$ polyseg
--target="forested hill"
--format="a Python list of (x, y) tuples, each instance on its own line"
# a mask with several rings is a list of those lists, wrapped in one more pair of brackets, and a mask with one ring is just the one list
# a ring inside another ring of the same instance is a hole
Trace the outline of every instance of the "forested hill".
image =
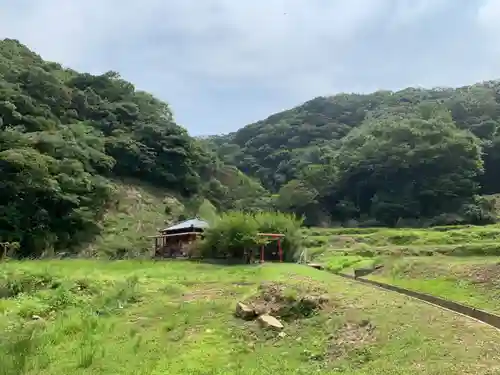
[(66, 249), (99, 233), (99, 223), (104, 212), (114, 201), (115, 193), (109, 179), (131, 177), (164, 189), (181, 198), (208, 198), (221, 209), (251, 206), (247, 201), (257, 202), (263, 191), (259, 184), (251, 180), (233, 167), (226, 166), (218, 160), (217, 156), (188, 134), (185, 129), (176, 124), (169, 106), (146, 92), (135, 90), (134, 86), (112, 71), (96, 76), (67, 69), (56, 63), (47, 62), (16, 40), (6, 39), (0, 42), (0, 244), (19, 244), (19, 255), (37, 255), (48, 249)]
[(492, 82), (457, 89), (407, 90), (366, 95), (343, 95), (316, 99), (225, 136), (195, 139), (176, 123), (168, 105), (148, 93), (137, 90), (115, 72), (94, 75), (78, 72), (44, 60), (16, 40), (0, 40), (0, 250), (15, 249), (16, 256), (36, 256), (50, 250), (72, 250), (94, 238), (102, 230), (103, 216), (119, 199), (113, 181), (131, 178), (152, 186), (194, 207), (209, 199), (220, 211), (235, 209), (250, 211), (275, 209), (305, 215), (307, 224), (347, 223), (369, 225), (425, 225), (466, 222), (479, 224), (495, 221), (494, 202), (481, 196), (500, 192), (500, 177), (496, 172), (500, 151), (500, 83)]
[(259, 179), (265, 187), (278, 194), (280, 208), (306, 214), (314, 222), (321, 220), (345, 221), (351, 218), (373, 218), (391, 225), (401, 219), (441, 218), (431, 222), (452, 221), (487, 221), (493, 219), (485, 211), (485, 201), (474, 196), (478, 193), (487, 194), (500, 192), (500, 178), (497, 173), (500, 157), (500, 82), (492, 81), (455, 89), (451, 88), (422, 89), (410, 88), (396, 92), (380, 91), (370, 94), (342, 94), (330, 97), (318, 97), (290, 110), (279, 113), (225, 136), (213, 136), (209, 142), (223, 160), (238, 167), (244, 172)]

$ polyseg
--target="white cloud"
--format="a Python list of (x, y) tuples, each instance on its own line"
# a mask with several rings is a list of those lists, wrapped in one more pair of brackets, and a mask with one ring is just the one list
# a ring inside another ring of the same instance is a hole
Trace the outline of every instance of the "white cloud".
[(421, 22), (426, 16), (434, 14), (442, 10), (451, 4), (456, 5), (457, 0), (400, 0), (394, 3), (394, 8), (391, 10), (392, 16), (389, 22), (389, 27), (402, 27), (408, 25), (413, 25), (418, 22)]
[[(273, 108), (280, 109), (311, 97), (348, 89), (403, 86), (411, 82), (427, 83), (427, 77), (449, 77), (448, 61), (457, 61), (454, 73), (480, 71), (496, 72), (490, 65), (464, 68), (456, 57), (459, 53), (442, 47), (442, 55), (435, 55), (444, 39), (425, 33), (433, 24), (429, 20), (442, 13), (440, 33), (450, 27), (452, 16), (446, 17), (446, 11), (457, 10), (459, 0), (258, 0), (251, 1), (219, 0), (0, 0), (0, 37), (16, 38), (47, 58), (81, 70), (96, 72), (117, 69), (141, 88), (153, 91), (184, 111), (205, 105), (208, 111), (214, 106), (219, 106), (219, 112), (231, 112), (226, 103), (216, 101), (218, 93), (248, 97), (248, 108), (234, 108), (231, 120), (237, 126), (245, 123), (251, 115), (265, 115)], [(467, 4), (477, 3), (474, 7), (480, 25), (499, 25), (499, 0), (467, 0)], [(397, 65), (408, 63), (409, 41), (419, 37), (428, 44), (429, 49), (419, 50), (411, 66)], [(423, 62), (434, 71), (427, 75), (422, 70)], [(189, 121), (196, 121), (196, 114), (189, 114)], [(464, 24), (461, 29), (468, 30), (475, 26)], [(485, 60), (478, 55), (478, 64), (486, 64)], [(263, 95), (260, 101), (255, 94), (256, 89)], [(268, 103), (269, 92), (274, 99), (274, 103)], [(433, 83), (440, 85), (449, 81)]]
[(500, 0), (485, 0), (479, 8), (477, 13), (478, 19), (480, 26), (490, 31), (500, 31)]
[(500, 68), (500, 46), (498, 37), (500, 33), (500, 0), (483, 0), (482, 3), (477, 12), (477, 22), (482, 32), (481, 37), (481, 41), (487, 48), (487, 56), (482, 57), (492, 62), (493, 67), (489, 68), (488, 71), (494, 74), (499, 74)]
[[(0, 21), (0, 35), (16, 37), (50, 59), (81, 67), (91, 65), (97, 51), (104, 55), (106, 46), (115, 43), (121, 43), (142, 33), (181, 36), (189, 45), (183, 48), (182, 70), (220, 80), (289, 79), (289, 86), (294, 86), (294, 81), (305, 82), (301, 74), (310, 77), (312, 71), (317, 71), (316, 82), (331, 69), (332, 73), (338, 70), (339, 56), (360, 30), (366, 29), (389, 8), (393, 0), (280, 0), (244, 1), (222, 0), (180, 0), (172, 1), (150, 0), (137, 1), (99, 0), (76, 1), (66, 0), (33, 0), (25, 8), (29, 11), (9, 17), (9, 9), (17, 10), (13, 2), (1, 6), (8, 12)], [(432, 10), (428, 0), (413, 0), (412, 2), (398, 1), (395, 15), (390, 18), (406, 23)], [(145, 51), (159, 59), (169, 58), (170, 51)], [(102, 65), (101, 70), (109, 68)]]

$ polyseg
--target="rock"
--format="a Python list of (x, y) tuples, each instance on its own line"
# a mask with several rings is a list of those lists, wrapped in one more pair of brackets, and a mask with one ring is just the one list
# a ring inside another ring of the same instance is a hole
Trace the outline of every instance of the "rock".
[(309, 266), (316, 269), (321, 270), (325, 269), (323, 268), (325, 267), (321, 264), (313, 263), (309, 263), (308, 266)]
[(258, 306), (253, 309), (256, 316), (264, 315), (269, 314), (270, 311), (269, 310), (266, 306)]
[(365, 327), (369, 325), (370, 324), (370, 320), (366, 319), (364, 319), (360, 322), (360, 326), (362, 327)]
[(41, 320), (42, 318), (41, 317), (37, 315), (33, 315), (32, 318), (32, 320)]
[(254, 310), (250, 307), (241, 302), (238, 302), (235, 313), (237, 317), (238, 317), (245, 320), (251, 320), (256, 317)]
[(326, 295), (316, 296), (312, 295), (308, 295), (301, 298), (302, 303), (306, 306), (310, 307), (314, 309), (319, 307), (324, 304), (329, 302), (329, 297)]
[(330, 299), (328, 295), (321, 295), (319, 298), (319, 303), (322, 304), (327, 303), (331, 300)]
[(277, 335), (281, 338), (282, 338), (286, 337), (286, 333), (285, 332), (281, 332)]
[(280, 330), (284, 328), (283, 324), (277, 319), (271, 315), (265, 314), (258, 317), (258, 321), (263, 328), (266, 328), (276, 330)]
[(317, 296), (303, 296), (301, 300), (301, 304), (305, 307), (309, 309), (314, 309), (312, 310), (319, 308), (322, 303), (322, 301), (321, 297)]

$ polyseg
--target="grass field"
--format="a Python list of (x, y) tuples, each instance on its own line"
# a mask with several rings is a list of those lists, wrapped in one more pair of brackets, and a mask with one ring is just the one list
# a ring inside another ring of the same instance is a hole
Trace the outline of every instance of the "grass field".
[(367, 278), (438, 296), (498, 314), (500, 314), (500, 257), (470, 257), (466, 258), (448, 257), (405, 257), (398, 259), (387, 259), (384, 263), (384, 268), (368, 276)]
[(465, 226), (439, 227), (427, 229), (348, 228), (314, 229), (305, 231), (305, 242), (314, 261), (323, 263), (331, 271), (351, 274), (355, 268), (373, 267), (375, 265), (383, 265), (382, 269), (371, 274), (368, 278), (456, 301), (492, 312), (500, 313), (500, 293), (497, 289), (500, 285), (500, 225), (490, 225), (481, 227)]
[(304, 230), (305, 246), (310, 249), (311, 254), (320, 254), (326, 252), (330, 254), (371, 256), (382, 255), (430, 256), (439, 254), (444, 255), (464, 256), (473, 255), (500, 255), (500, 225), (489, 225), (487, 226), (459, 226), (437, 227), (426, 229), (411, 229), (407, 228), (399, 229), (377, 228), (330, 228), (326, 229), (318, 228)]
[[(338, 374), (492, 374), (500, 370), (500, 332), (470, 320), (396, 294), (382, 291), (342, 279), (332, 274), (297, 265), (268, 264), (263, 266), (220, 266), (183, 262), (115, 261), (50, 261), (8, 262), (0, 265), (0, 345), (0, 375), (119, 374)], [(263, 330), (254, 322), (246, 322), (233, 316), (236, 302), (259, 295), (259, 286), (263, 283), (282, 287), (288, 298), (313, 291), (328, 295), (329, 303), (308, 317), (294, 316), (284, 321), (284, 334)]]

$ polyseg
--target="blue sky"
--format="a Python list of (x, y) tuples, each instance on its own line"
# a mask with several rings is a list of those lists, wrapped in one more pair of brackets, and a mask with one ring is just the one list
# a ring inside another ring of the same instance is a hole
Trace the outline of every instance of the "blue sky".
[(0, 0), (0, 37), (16, 38), (49, 60), (56, 61), (78, 70), (96, 73), (114, 70), (141, 89), (148, 91), (170, 103), (177, 121), (194, 135), (226, 133), (317, 96), (346, 92), (368, 92), (380, 89), (398, 89), (410, 86), (457, 86), (500, 77), (500, 0), (140, 0)]

